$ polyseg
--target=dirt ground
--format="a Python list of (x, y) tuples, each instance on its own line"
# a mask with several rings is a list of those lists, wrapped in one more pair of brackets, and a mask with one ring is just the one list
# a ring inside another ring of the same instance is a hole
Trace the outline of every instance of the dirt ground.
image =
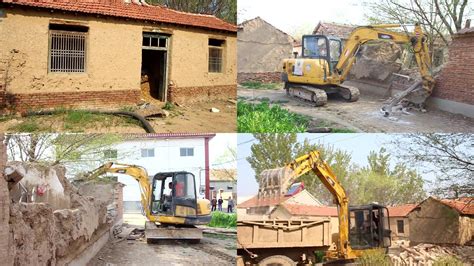
[[(118, 117), (110, 115), (90, 115), (80, 118), (69, 119), (69, 114), (62, 114), (60, 115), (37, 116), (31, 117), (12, 117), (0, 118), (0, 132), (72, 132), (95, 133), (145, 133), (144, 129), (140, 126), (139, 122), (127, 117)], [(178, 106), (174, 106), (168, 111), (169, 117), (158, 117), (148, 120), (157, 133), (182, 132), (204, 133), (205, 132), (236, 132), (236, 107), (234, 101), (216, 100), (217, 101), (201, 102), (190, 105)], [(220, 112), (210, 112), (211, 108), (217, 108)], [(161, 109), (164, 105), (162, 106), (156, 106)]]
[[(203, 265), (207, 264), (212, 265), (231, 265), (235, 264), (236, 250), (236, 238), (217, 234), (209, 234), (205, 233), (203, 238), (199, 244), (190, 244), (185, 242), (175, 241), (163, 243), (159, 243), (147, 244), (145, 239), (117, 241), (119, 239), (111, 239), (87, 265), (105, 265), (109, 266), (114, 265)], [(130, 227), (143, 228), (145, 220), (141, 214), (124, 214), (124, 222)]]
[[(358, 102), (353, 103), (347, 102), (340, 98), (334, 97), (329, 97), (327, 105), (320, 107), (314, 107), (302, 101), (288, 97), (283, 89), (272, 90), (254, 89), (249, 89), (239, 86), (238, 91), (238, 98), (251, 102), (266, 100), (279, 104), (290, 111), (301, 114), (310, 116), (315, 120), (326, 120), (333, 124), (338, 124), (340, 127), (345, 128), (358, 132), (391, 132), (395, 133), (400, 132), (406, 133), (411, 132), (472, 132), (474, 129), (474, 119), (434, 109), (428, 109), (426, 113), (412, 110), (410, 114), (397, 114), (389, 118), (384, 117), (379, 110), (386, 98), (372, 95), (361, 91), (361, 96)], [(349, 85), (358, 87), (371, 85), (346, 82)]]

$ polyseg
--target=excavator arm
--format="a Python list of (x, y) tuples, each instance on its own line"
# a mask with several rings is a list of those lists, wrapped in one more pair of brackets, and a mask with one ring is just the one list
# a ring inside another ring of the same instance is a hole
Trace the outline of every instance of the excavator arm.
[[(388, 30), (391, 28), (399, 28), (404, 25), (392, 24), (386, 25), (378, 25), (358, 27), (352, 32), (347, 41), (343, 51), (335, 68), (335, 72), (340, 75), (341, 82), (345, 80), (351, 69), (361, 46), (366, 43), (373, 40), (383, 40), (390, 41), (401, 44), (410, 44), (414, 53), (421, 77), (421, 80), (401, 94), (395, 97), (389, 105), (382, 107), (388, 112), (384, 115), (389, 115), (390, 109), (401, 102), (406, 97), (408, 97), (412, 94), (417, 94), (409, 100), (416, 104), (423, 104), (427, 98), (431, 95), (435, 82), (431, 72), (431, 59), (425, 36), (420, 25), (416, 25), (413, 34)], [(421, 84), (422, 90), (415, 91)]]
[(300, 177), (312, 171), (319, 179), (333, 196), (338, 209), (339, 231), (338, 247), (335, 253), (330, 253), (327, 257), (342, 259), (355, 259), (356, 255), (351, 248), (349, 242), (349, 205), (345, 190), (340, 183), (328, 164), (321, 159), (320, 154), (316, 151), (312, 151), (298, 158), (284, 167), (279, 169), (266, 170), (262, 172), (263, 179), (260, 185), (261, 193), (274, 194), (277, 190), (280, 194), (288, 189), (290, 185), (296, 181)]
[(93, 180), (104, 174), (109, 173), (124, 174), (130, 176), (136, 180), (139, 184), (141, 196), (141, 203), (146, 216), (150, 221), (151, 214), (149, 202), (151, 197), (151, 186), (148, 175), (146, 171), (143, 167), (135, 165), (124, 164), (118, 163), (109, 162), (101, 166), (90, 172), (84, 180)]

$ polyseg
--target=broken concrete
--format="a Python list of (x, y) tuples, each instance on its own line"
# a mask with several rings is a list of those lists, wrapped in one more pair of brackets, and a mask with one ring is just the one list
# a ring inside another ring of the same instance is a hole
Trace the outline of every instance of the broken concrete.
[[(15, 265), (64, 265), (74, 261), (81, 261), (83, 252), (88, 250), (89, 258), (93, 257), (96, 253), (90, 254), (89, 246), (95, 246), (97, 241), (108, 237), (110, 231), (116, 220), (117, 211), (115, 209), (118, 205), (114, 196), (116, 184), (80, 184), (78, 189), (65, 178), (65, 168), (61, 166), (48, 167), (33, 163), (12, 162), (8, 164), (10, 172), (21, 173), (23, 177), (11, 190), (14, 200), (10, 205), (10, 213), (8, 217), (10, 240), (8, 245), (11, 249), (11, 257)], [(18, 197), (19, 186), (27, 190), (27, 197)], [(98, 241), (104, 244), (108, 241)], [(95, 247), (96, 252), (101, 248)]]

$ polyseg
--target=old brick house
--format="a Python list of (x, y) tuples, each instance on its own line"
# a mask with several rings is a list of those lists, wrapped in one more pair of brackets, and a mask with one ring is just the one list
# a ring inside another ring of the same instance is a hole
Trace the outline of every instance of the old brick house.
[(238, 38), (238, 79), (239, 83), (249, 81), (277, 82), (280, 81), (281, 75), (282, 60), (292, 56), (293, 44), (294, 40), (291, 36), (275, 27), (258, 16), (257, 18), (245, 21), (239, 25)]
[(389, 220), (392, 240), (408, 240), (409, 236), (409, 224), (408, 215), (418, 204), (405, 204), (403, 205), (388, 207), (389, 215), (390, 219)]
[(417, 243), (452, 244), (463, 245), (474, 239), (474, 198), (469, 197), (454, 199), (439, 199), (430, 197), (416, 206), (408, 215), (409, 223), (409, 238), (410, 242)]
[(188, 102), (232, 97), (236, 97), (236, 37), (237, 27), (212, 16), (181, 12), (158, 6), (150, 6), (143, 1), (109, 0), (70, 1), (66, 0), (2, 0), (0, 4), (0, 73), (0, 105), (21, 110), (65, 106), (131, 105), (141, 101), (141, 83), (145, 75), (149, 83), (151, 96), (161, 101)]

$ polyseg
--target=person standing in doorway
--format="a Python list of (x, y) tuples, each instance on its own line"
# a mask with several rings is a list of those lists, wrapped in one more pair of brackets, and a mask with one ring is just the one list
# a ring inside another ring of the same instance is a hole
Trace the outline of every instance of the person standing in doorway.
[(218, 211), (221, 211), (222, 213), (222, 207), (223, 201), (222, 197), (220, 197), (217, 203), (218, 205)]
[(216, 211), (217, 200), (216, 197), (213, 197), (212, 201), (211, 199), (211, 211)]
[(227, 213), (232, 213), (233, 211), (234, 202), (232, 198), (230, 196), (228, 199), (228, 204)]

